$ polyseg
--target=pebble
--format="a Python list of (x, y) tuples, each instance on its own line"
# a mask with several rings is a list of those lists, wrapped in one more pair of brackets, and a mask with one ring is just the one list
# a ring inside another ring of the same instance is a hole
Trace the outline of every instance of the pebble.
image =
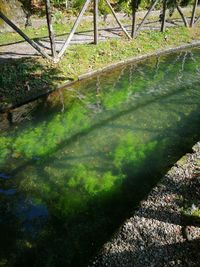
[[(112, 240), (104, 245), (100, 254), (95, 257), (90, 267), (103, 267), (107, 266), (112, 267), (161, 267), (178, 266), (185, 267), (200, 266), (200, 226), (187, 226), (183, 225), (182, 214), (182, 209), (186, 199), (192, 199), (194, 191), (192, 180), (193, 174), (196, 168), (196, 163), (200, 158), (200, 141), (193, 148), (194, 154), (187, 154), (183, 164), (176, 164), (165, 176), (161, 181), (150, 193), (146, 199), (141, 202), (139, 208), (133, 215), (119, 230)], [(193, 211), (199, 207), (194, 204), (190, 206)], [(194, 243), (198, 241), (199, 239), (199, 243)]]

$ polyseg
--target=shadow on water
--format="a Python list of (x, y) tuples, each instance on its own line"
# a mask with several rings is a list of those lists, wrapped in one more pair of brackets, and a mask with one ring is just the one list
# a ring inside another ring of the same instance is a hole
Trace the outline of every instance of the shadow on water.
[[(141, 266), (148, 267), (150, 263), (153, 266), (179, 266), (186, 267), (191, 266), (198, 267), (200, 262), (200, 250), (199, 252), (200, 241), (198, 235), (188, 235), (186, 229), (195, 226), (200, 227), (200, 220), (198, 216), (169, 210), (169, 207), (165, 207), (161, 206), (156, 208), (151, 206), (147, 206), (144, 204), (141, 209), (131, 221), (135, 227), (133, 231), (130, 227), (128, 231), (124, 226), (125, 234), (121, 228), (120, 235), (116, 236), (113, 242), (115, 247), (115, 245), (119, 246), (118, 240), (120, 240), (120, 236), (123, 235), (123, 246), (118, 250), (114, 247), (114, 252), (112, 249), (106, 253), (98, 255), (93, 262), (92, 266), (108, 266), (112, 267), (129, 266)], [(186, 182), (182, 180), (173, 180), (173, 175), (171, 172), (170, 175), (165, 177), (165, 179), (156, 190), (156, 196), (159, 199), (173, 198), (177, 193), (177, 187), (179, 197), (173, 200), (180, 206), (186, 208), (194, 202), (194, 199), (199, 200), (200, 198), (199, 183), (195, 176)], [(180, 241), (180, 233), (169, 240), (168, 233), (166, 236), (166, 229), (170, 224), (172, 228), (179, 225), (182, 233)], [(152, 225), (152, 221), (156, 220), (160, 226), (156, 227)], [(159, 235), (159, 242), (155, 239), (155, 235)], [(140, 220), (144, 220), (145, 217), (145, 224), (140, 224)], [(164, 227), (163, 222), (167, 224)], [(180, 177), (185, 174), (181, 173)], [(126, 234), (130, 231), (128, 235)]]
[[(199, 124), (200, 112), (198, 103), (200, 98), (199, 89), (199, 66), (196, 59), (199, 55), (199, 50), (192, 50), (141, 63), (136, 66), (131, 65), (112, 73), (92, 79), (73, 88), (55, 92), (48, 97), (45, 103), (41, 102), (40, 109), (30, 109), (31, 120), (27, 119), (24, 123), (15, 125), (7, 132), (3, 132), (0, 138), (0, 237), (0, 262), (2, 266), (86, 266), (90, 258), (94, 255), (104, 242), (108, 240), (123, 221), (145, 196), (162, 176), (180, 156), (189, 151), (194, 143), (199, 139), (200, 128)], [(21, 114), (27, 114), (27, 106)]]

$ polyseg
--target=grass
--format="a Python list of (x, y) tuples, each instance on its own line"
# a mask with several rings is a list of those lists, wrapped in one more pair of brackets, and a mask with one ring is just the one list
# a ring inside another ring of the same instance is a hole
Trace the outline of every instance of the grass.
[[(31, 38), (36, 39), (40, 39), (48, 36), (48, 31), (47, 26), (41, 26), (41, 27), (36, 29), (32, 28), (29, 28), (23, 29), (23, 32)], [(23, 39), (21, 36), (14, 32), (8, 32), (0, 35), (0, 45), (3, 45), (18, 42), (23, 41)], [(59, 24), (55, 24), (54, 27), (55, 30), (58, 35), (60, 34), (67, 33), (72, 25), (72, 23), (67, 24), (65, 25), (61, 23)]]
[(192, 40), (200, 38), (200, 31), (197, 29), (193, 29), (191, 30), (184, 27), (173, 28), (167, 29), (164, 34), (160, 32), (152, 31), (147, 31), (141, 32), (139, 36), (136, 39), (129, 41), (125, 39), (114, 39), (101, 42), (96, 46), (88, 44), (80, 45), (74, 45), (70, 47), (62, 61), (57, 65), (63, 74), (65, 72), (66, 78), (75, 79), (80, 75), (88, 71), (94, 70), (105, 66), (114, 62), (127, 59), (132, 57), (157, 51), (157, 50), (173, 46), (177, 46), (186, 43), (190, 43)]
[[(30, 38), (35, 40), (48, 37), (48, 30), (47, 26), (42, 26), (38, 28), (22, 28), (23, 32)], [(4, 45), (13, 43), (18, 42), (24, 41), (24, 40), (20, 35), (15, 32), (7, 32), (5, 33), (1, 33), (0, 36), (0, 45)], [(75, 20), (69, 20), (68, 22), (58, 23), (54, 23), (54, 25), (53, 25), (55, 33), (57, 37), (65, 35), (67, 35), (70, 31), (73, 25), (74, 21)], [(78, 27), (76, 32), (90, 30), (92, 30), (92, 20), (83, 20)], [(109, 26), (110, 27), (111, 27), (117, 24), (115, 23), (109, 23), (109, 24), (106, 22), (100, 21), (99, 26), (100, 27), (104, 28)], [(128, 24), (130, 24), (130, 19), (125, 19), (124, 18), (123, 23)]]
[[(48, 36), (48, 31), (47, 26), (41, 26), (37, 28), (26, 28), (22, 29), (24, 33), (33, 39), (39, 39), (44, 38)], [(70, 19), (66, 22), (58, 20), (58, 23), (54, 23), (54, 29), (57, 36), (62, 35), (66, 35), (71, 29), (73, 25), (74, 21), (74, 19), (76, 18), (72, 19), (68, 18)], [(23, 41), (23, 39), (21, 36), (14, 32), (8, 32), (6, 33), (0, 34), (0, 45), (3, 45), (11, 43)], [(84, 19), (81, 23), (77, 30), (78, 31), (91, 30), (92, 28), (92, 19), (90, 22), (87, 18), (87, 20)], [(99, 27), (103, 28), (106, 27), (111, 27), (117, 24), (109, 21), (109, 23), (102, 21), (99, 22)], [(170, 18), (167, 12), (167, 18), (174, 20), (181, 19), (179, 14), (176, 10)], [(148, 18), (148, 21), (151, 22), (158, 21), (158, 16), (156, 17), (153, 12)], [(120, 21), (125, 25), (131, 25), (131, 19), (127, 17), (124, 18)], [(140, 23), (142, 19), (141, 15), (138, 15), (137, 19), (137, 23)], [(186, 16), (190, 17), (192, 12), (188, 11), (184, 12)], [(196, 13), (196, 17), (200, 15), (200, 10), (198, 9), (197, 9)], [(91, 12), (87, 14), (91, 16)]]
[[(59, 64), (55, 65), (50, 63), (44, 59), (40, 58), (32, 58), (9, 60), (5, 60), (3, 64), (0, 64), (0, 72), (4, 74), (0, 76), (0, 99), (2, 103), (22, 102), (40, 94), (50, 88), (55, 88), (59, 85), (71, 80), (77, 80), (78, 76), (87, 72), (98, 69), (110, 64), (136, 56), (154, 52), (161, 49), (178, 46), (182, 44), (189, 43), (193, 40), (197, 40), (200, 39), (200, 35), (199, 25), (190, 29), (183, 27), (178, 27), (168, 28), (165, 33), (163, 33), (156, 31), (142, 31), (135, 40), (128, 40), (124, 37), (117, 39), (110, 39), (100, 42), (97, 46), (90, 44), (71, 45), (67, 51), (64, 57)], [(12, 42), (20, 41), (20, 37), (17, 34), (6, 33), (1, 35), (0, 40), (0, 44)], [(26, 32), (31, 38), (38, 31), (38, 37), (46, 36), (47, 28), (43, 27), (36, 30), (27, 28)], [(67, 32), (70, 28), (70, 25), (64, 26), (66, 25), (57, 24), (55, 26), (57, 34), (62, 33), (65, 29)], [(83, 23), (81, 30), (88, 29), (90, 23)]]

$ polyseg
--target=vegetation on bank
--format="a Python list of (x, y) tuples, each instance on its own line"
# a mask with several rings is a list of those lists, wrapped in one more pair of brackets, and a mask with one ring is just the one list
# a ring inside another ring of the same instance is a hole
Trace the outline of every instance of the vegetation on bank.
[[(51, 0), (51, 3), (54, 9), (54, 14), (60, 15), (59, 11), (61, 11), (70, 14), (77, 14), (81, 9), (85, 2), (85, 0)], [(116, 11), (121, 11), (131, 15), (132, 5), (136, 5), (138, 10), (148, 9), (151, 4), (151, 0), (133, 0), (135, 1), (127, 0), (110, 0), (111, 4)], [(32, 14), (43, 15), (45, 12), (45, 6), (44, 1), (40, 0), (18, 0), (17, 2), (21, 4), (24, 11), (29, 17)], [(175, 4), (176, 2), (183, 7), (194, 2), (191, 0), (167, 0), (167, 7), (171, 9), (171, 15), (175, 8)], [(101, 14), (106, 15), (110, 13), (109, 9), (103, 0), (99, 0), (99, 10)], [(7, 8), (6, 1), (2, 0), (0, 4), (0, 10), (6, 12), (10, 12)], [(161, 2), (156, 5), (156, 8), (160, 8), (163, 4)], [(8, 3), (12, 5), (13, 0), (8, 0)], [(89, 10), (92, 10), (92, 5), (91, 3)]]
[[(76, 17), (74, 15), (72, 18), (67, 16), (62, 12), (54, 12), (53, 26), (55, 33), (57, 39), (62, 38), (70, 32), (74, 23)], [(24, 27), (24, 25), (20, 25), (24, 33), (30, 38), (36, 41), (44, 38), (48, 38), (48, 29), (47, 25), (42, 25), (36, 28), (32, 27)], [(5, 32), (0, 34), (0, 46), (8, 45), (13, 43), (25, 41), (18, 33), (14, 32)], [(89, 31), (93, 30), (92, 23), (92, 19), (83, 19), (83, 20), (77, 28), (76, 32)], [(98, 24), (100, 29), (116, 27), (116, 21), (103, 21), (100, 19)], [(124, 16), (124, 18), (120, 20), (124, 26), (131, 25), (131, 21), (130, 17)], [(170, 19), (175, 20), (180, 19), (180, 14), (175, 10)], [(149, 22), (158, 21), (159, 18), (152, 14), (148, 19)], [(136, 21), (138, 25), (144, 16), (138, 15)], [(184, 11), (185, 16), (190, 17), (192, 12), (189, 10)], [(196, 16), (200, 16), (200, 10), (196, 10)], [(92, 13), (88, 13), (88, 15), (92, 16)], [(169, 15), (166, 17), (169, 18)], [(180, 33), (181, 35), (181, 30)]]
[(71, 45), (62, 61), (58, 65), (51, 64), (47, 61), (39, 57), (37, 58), (25, 58), (4, 60), (3, 64), (0, 64), (0, 72), (4, 74), (0, 76), (0, 97), (2, 105), (22, 102), (35, 97), (48, 90), (53, 89), (69, 81), (77, 80), (78, 76), (87, 72), (95, 70), (104, 67), (109, 64), (130, 58), (136, 56), (158, 51), (158, 50), (176, 46), (196, 40), (200, 39), (199, 23), (196, 27), (190, 29), (183, 27), (175, 27), (166, 29), (165, 33), (154, 31), (143, 31), (137, 38), (130, 41), (124, 38), (116, 39), (110, 39), (100, 42), (97, 46), (90, 44)]

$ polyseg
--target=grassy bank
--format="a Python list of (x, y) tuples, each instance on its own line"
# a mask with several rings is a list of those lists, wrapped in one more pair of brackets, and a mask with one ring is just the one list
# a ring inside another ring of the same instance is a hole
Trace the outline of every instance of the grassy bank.
[(167, 29), (165, 33), (154, 31), (143, 31), (136, 39), (129, 41), (125, 38), (117, 39), (110, 39), (104, 42), (100, 42), (97, 46), (90, 44), (71, 45), (62, 61), (58, 65), (51, 64), (40, 57), (36, 58), (9, 59), (0, 64), (0, 73), (2, 74), (0, 77), (0, 101), (3, 105), (13, 103), (19, 103), (35, 97), (68, 81), (77, 80), (78, 76), (87, 72), (98, 69), (110, 64), (136, 56), (154, 52), (160, 49), (164, 49), (181, 45), (186, 43), (190, 43), (195, 40), (200, 40), (200, 32), (199, 28), (200, 24), (190, 30), (184, 27), (175, 27)]

